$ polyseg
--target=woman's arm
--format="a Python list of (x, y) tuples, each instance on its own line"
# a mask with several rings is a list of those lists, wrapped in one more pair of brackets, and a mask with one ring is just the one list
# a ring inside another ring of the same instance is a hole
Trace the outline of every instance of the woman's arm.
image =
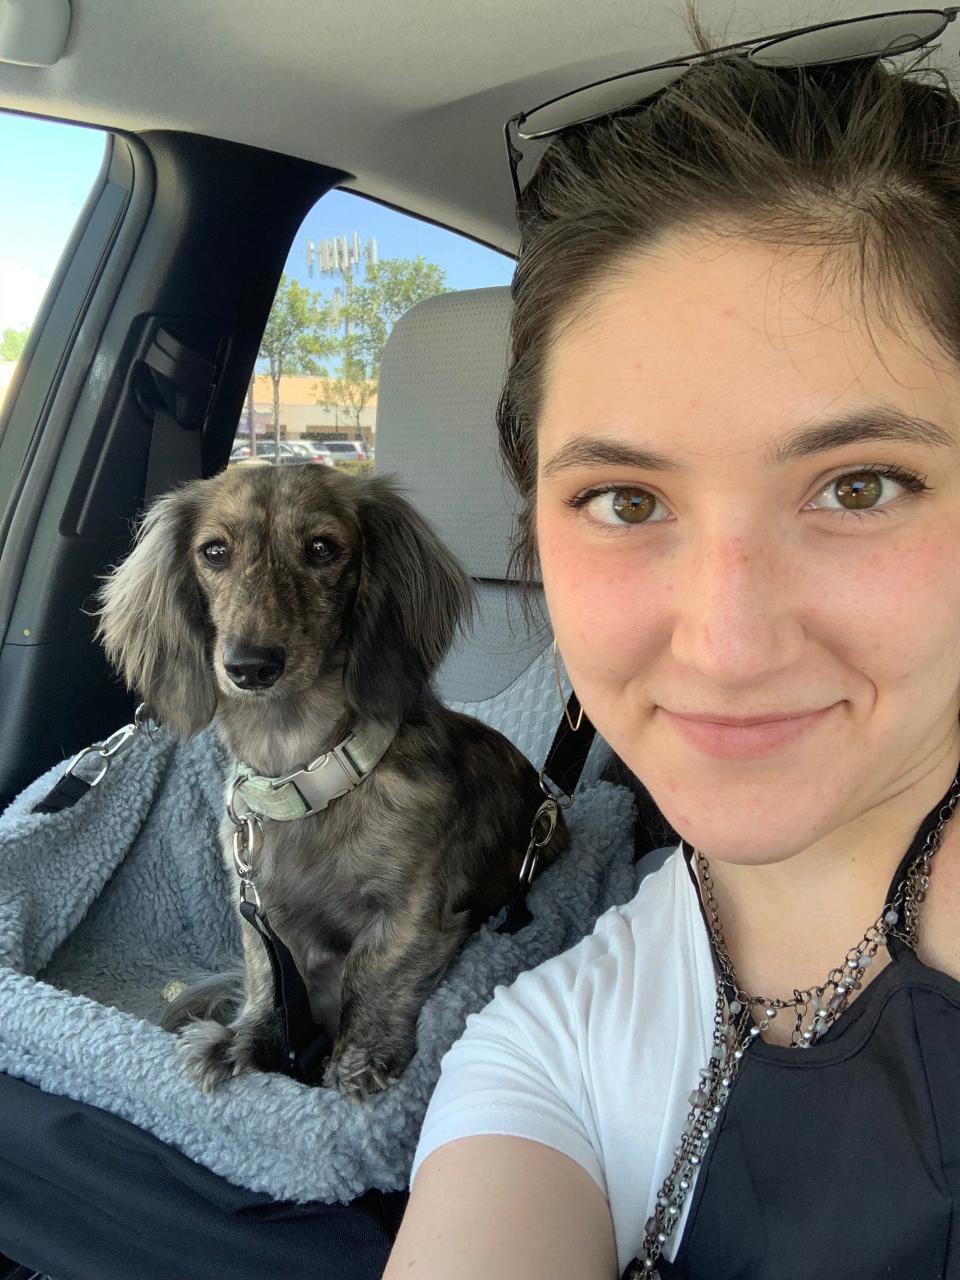
[(521, 1280), (615, 1280), (618, 1271), (612, 1222), (607, 1202), (594, 1180), (574, 1160), (539, 1142), (507, 1136), (472, 1136), (439, 1147), (424, 1162), (416, 1176), (410, 1200), (383, 1280)]

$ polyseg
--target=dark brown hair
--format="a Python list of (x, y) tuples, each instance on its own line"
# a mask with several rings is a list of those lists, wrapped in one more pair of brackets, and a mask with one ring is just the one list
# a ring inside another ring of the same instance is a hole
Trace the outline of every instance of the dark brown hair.
[[(497, 412), (502, 457), (523, 498), (513, 558), (521, 580), (531, 582), (536, 572), (534, 505), (536, 486), (536, 437), (547, 352), (562, 325), (580, 315), (624, 261), (668, 231), (700, 225), (770, 243), (820, 248), (831, 280), (844, 279), (889, 320), (904, 306), (936, 336), (948, 355), (960, 362), (960, 106), (942, 74), (923, 69), (923, 56), (905, 69), (872, 62), (802, 70), (765, 69), (740, 55), (725, 54), (698, 62), (648, 107), (572, 129), (552, 140), (517, 209), (522, 239), (514, 277), (509, 370)], [(710, 48), (694, 14), (692, 24), (701, 49)]]

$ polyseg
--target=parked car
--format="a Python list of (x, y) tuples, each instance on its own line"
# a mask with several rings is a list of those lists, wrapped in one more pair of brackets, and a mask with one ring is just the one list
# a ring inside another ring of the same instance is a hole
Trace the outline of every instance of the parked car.
[(311, 440), (286, 442), (306, 461), (330, 467), (334, 466), (334, 459), (330, 451), (323, 445)]
[(344, 441), (330, 440), (324, 442), (324, 446), (336, 460), (355, 460), (364, 461), (367, 457), (366, 447), (362, 441), (356, 440)]

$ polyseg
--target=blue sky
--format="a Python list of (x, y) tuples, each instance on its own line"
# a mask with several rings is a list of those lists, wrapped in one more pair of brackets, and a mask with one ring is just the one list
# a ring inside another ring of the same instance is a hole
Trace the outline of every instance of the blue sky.
[[(0, 112), (0, 332), (7, 327), (28, 327), (100, 165), (105, 140), (100, 132)], [(291, 247), (286, 270), (301, 282), (330, 296), (337, 278), (307, 275), (307, 242), (357, 233), (363, 246), (369, 237), (376, 239), (379, 258), (411, 258), (421, 255), (445, 269), (448, 288), (461, 289), (510, 283), (513, 260), (455, 235), (344, 192), (331, 192), (309, 213)]]

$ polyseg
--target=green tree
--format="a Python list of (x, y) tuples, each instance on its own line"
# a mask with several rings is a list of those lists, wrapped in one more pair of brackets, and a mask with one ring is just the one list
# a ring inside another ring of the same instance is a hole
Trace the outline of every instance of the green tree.
[(355, 437), (362, 438), (361, 416), (364, 409), (377, 391), (377, 382), (366, 377), (364, 363), (350, 356), (344, 356), (341, 365), (341, 375), (336, 378), (327, 378), (318, 392), (318, 403), (329, 409), (336, 409), (350, 417)]
[(321, 296), (283, 274), (260, 344), (259, 359), (266, 363), (273, 389), (273, 422), (276, 447), (276, 462), (280, 462), (280, 381), (283, 376), (308, 375), (326, 376), (319, 358), (337, 353), (337, 341), (327, 333), (332, 320), (329, 307), (322, 303)]
[(447, 291), (443, 269), (419, 256), (414, 259), (383, 259), (374, 265), (367, 265), (364, 283), (355, 285), (351, 272), (344, 272), (344, 301), (337, 319), (341, 329), (336, 341), (340, 361), (339, 376), (328, 381), (318, 401), (326, 407), (341, 409), (351, 417), (358, 436), (362, 411), (377, 392), (380, 366), (385, 345), (395, 322), (418, 301)]
[(0, 339), (0, 359), (7, 361), (15, 361), (19, 360), (24, 350), (29, 333), (29, 328), (18, 330), (11, 328), (5, 328)]

